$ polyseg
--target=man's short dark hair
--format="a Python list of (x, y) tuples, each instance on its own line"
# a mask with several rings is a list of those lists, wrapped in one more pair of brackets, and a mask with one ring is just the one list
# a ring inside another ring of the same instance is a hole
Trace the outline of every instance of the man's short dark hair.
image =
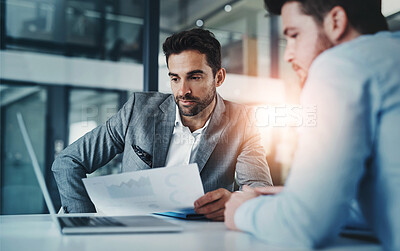
[(213, 33), (207, 30), (197, 28), (186, 31), (183, 31), (172, 35), (166, 39), (163, 45), (163, 51), (166, 57), (166, 61), (168, 66), (168, 59), (171, 54), (178, 54), (184, 51), (189, 50), (195, 50), (201, 53), (206, 55), (206, 59), (208, 64), (211, 68), (213, 72), (214, 76), (221, 67), (221, 46), (219, 42), (215, 37)]
[(350, 25), (361, 34), (373, 34), (379, 31), (388, 30), (388, 26), (385, 18), (381, 12), (380, 0), (264, 0), (266, 8), (269, 12), (276, 15), (280, 15), (282, 7), (286, 2), (298, 2), (301, 4), (303, 13), (313, 17), (317, 24), (322, 25), (325, 16), (330, 10), (336, 6), (341, 6), (346, 12)]

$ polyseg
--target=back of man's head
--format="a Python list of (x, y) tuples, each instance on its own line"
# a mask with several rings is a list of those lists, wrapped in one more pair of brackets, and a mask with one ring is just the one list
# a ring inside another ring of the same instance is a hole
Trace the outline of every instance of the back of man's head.
[(312, 16), (318, 25), (322, 25), (325, 16), (334, 6), (341, 6), (345, 11), (350, 24), (353, 28), (361, 34), (372, 34), (384, 30), (388, 30), (387, 22), (381, 12), (380, 1), (378, 0), (264, 0), (266, 9), (271, 13), (280, 16), (282, 7), (286, 2), (298, 2), (301, 4), (303, 13), (307, 15)]
[(206, 59), (208, 64), (212, 69), (214, 77), (218, 71), (221, 67), (221, 46), (219, 42), (215, 37), (213, 33), (207, 30), (196, 28), (194, 29), (180, 32), (172, 35), (166, 39), (163, 45), (163, 51), (166, 57), (166, 61), (168, 66), (168, 59), (171, 54), (178, 54), (184, 51), (189, 50), (195, 50), (201, 53), (206, 55)]

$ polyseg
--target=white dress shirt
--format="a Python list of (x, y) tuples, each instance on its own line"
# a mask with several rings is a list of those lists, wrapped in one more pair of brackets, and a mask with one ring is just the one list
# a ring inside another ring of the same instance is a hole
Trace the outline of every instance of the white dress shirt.
[(173, 166), (187, 164), (191, 163), (192, 159), (196, 152), (197, 152), (203, 131), (205, 130), (209, 123), (210, 119), (208, 119), (205, 125), (201, 128), (197, 130), (192, 133), (189, 128), (183, 125), (180, 115), (178, 107), (176, 105), (176, 116), (173, 133), (169, 147), (167, 156), (166, 161), (166, 166)]

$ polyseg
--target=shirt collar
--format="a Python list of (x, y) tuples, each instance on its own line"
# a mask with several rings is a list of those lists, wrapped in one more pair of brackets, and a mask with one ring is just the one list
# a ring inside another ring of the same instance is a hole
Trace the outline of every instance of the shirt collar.
[[(176, 116), (174, 126), (175, 128), (182, 127), (187, 127), (183, 125), (179, 111), (179, 109), (177, 105), (176, 106)], [(192, 134), (197, 133), (195, 134), (202, 133), (202, 131), (206, 129), (210, 121), (211, 117), (211, 115), (203, 127), (193, 132), (194, 133)]]

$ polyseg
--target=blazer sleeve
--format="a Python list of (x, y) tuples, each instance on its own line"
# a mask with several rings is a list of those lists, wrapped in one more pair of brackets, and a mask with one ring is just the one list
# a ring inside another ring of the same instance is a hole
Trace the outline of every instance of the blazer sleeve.
[(63, 150), (56, 158), (52, 166), (52, 170), (59, 190), (62, 206), (65, 212), (72, 213), (80, 213), (95, 212), (95, 208), (88, 195), (81, 179), (86, 177), (86, 173), (91, 173), (111, 160), (118, 154), (122, 152), (124, 148), (125, 136), (134, 107), (135, 95), (133, 95), (118, 113), (113, 116), (104, 124), (99, 126), (83, 136)]
[(266, 154), (264, 149), (261, 143), (261, 137), (259, 132), (256, 126), (255, 119), (251, 116), (248, 115), (252, 113), (247, 109), (245, 109), (244, 116), (243, 120), (246, 121), (244, 128), (243, 139), (237, 159), (236, 168), (236, 179), (241, 190), (243, 185), (248, 185), (252, 187), (269, 186), (273, 185), (268, 164), (266, 158)]

